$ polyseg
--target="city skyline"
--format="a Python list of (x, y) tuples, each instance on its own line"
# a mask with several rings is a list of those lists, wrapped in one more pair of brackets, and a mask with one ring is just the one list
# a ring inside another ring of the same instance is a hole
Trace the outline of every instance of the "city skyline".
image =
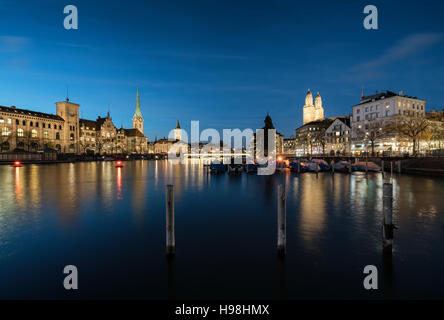
[[(179, 117), (183, 129), (189, 130), (190, 120), (199, 120), (203, 128), (260, 128), (267, 112), (271, 115), (276, 126), (285, 137), (290, 137), (302, 123), (302, 111), (306, 89), (314, 88), (321, 93), (326, 117), (350, 114), (351, 107), (359, 102), (362, 86), (365, 94), (388, 90), (409, 94), (427, 100), (427, 110), (442, 109), (440, 82), (423, 81), (428, 78), (440, 78), (444, 73), (444, 67), (440, 58), (444, 52), (442, 27), (438, 22), (443, 4), (430, 2), (417, 8), (411, 3), (396, 4), (374, 3), (379, 9), (379, 30), (367, 31), (362, 26), (364, 2), (342, 2), (334, 4), (320, 1), (322, 10), (313, 5), (280, 2), (276, 4), (251, 2), (203, 3), (189, 8), (180, 1), (170, 8), (165, 4), (148, 4), (133, 0), (131, 6), (101, 2), (88, 3), (81, 1), (76, 4), (79, 11), (79, 30), (66, 30), (62, 28), (63, 8), (58, 4), (46, 1), (40, 3), (48, 10), (36, 10), (37, 4), (29, 3), (19, 8), (13, 1), (6, 1), (1, 8), (9, 14), (0, 23), (1, 89), (1, 104), (53, 114), (54, 102), (65, 100), (67, 86), (70, 100), (80, 104), (81, 118), (94, 119), (110, 112), (116, 126), (131, 127), (132, 115), (135, 105), (135, 91), (139, 86), (141, 108), (145, 121), (145, 132), (149, 140), (167, 135)], [(238, 12), (227, 21), (224, 17), (233, 7)], [(318, 22), (331, 20), (330, 26)], [(96, 21), (100, 13), (100, 24)]]

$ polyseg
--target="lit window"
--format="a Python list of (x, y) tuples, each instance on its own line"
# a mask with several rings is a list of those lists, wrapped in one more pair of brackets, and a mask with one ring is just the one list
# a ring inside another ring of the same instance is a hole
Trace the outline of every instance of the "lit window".
[(20, 128), (17, 130), (17, 136), (19, 137), (23, 137), (24, 135), (24, 130)]
[(33, 138), (37, 138), (38, 136), (38, 134), (36, 130), (34, 128), (31, 132), (31, 137)]
[(10, 132), (8, 127), (4, 127), (3, 129), (2, 127), (2, 136), (9, 136)]
[(45, 131), (44, 134), (44, 138), (48, 139), (49, 138), (49, 134), (48, 131)]
[(4, 119), (0, 117), (0, 123), (4, 123)]
[(11, 124), (12, 123), (12, 119), (8, 118), (7, 121), (8, 124)]

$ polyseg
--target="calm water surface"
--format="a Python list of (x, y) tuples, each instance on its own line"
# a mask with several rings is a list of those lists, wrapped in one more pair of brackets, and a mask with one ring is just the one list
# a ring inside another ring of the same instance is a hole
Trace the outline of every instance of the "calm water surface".
[[(444, 298), (444, 178), (401, 175), (394, 177), (394, 222), (396, 227), (393, 259), (383, 258), (381, 247), (382, 199), (382, 178), (380, 174), (368, 175), (318, 174), (277, 174), (273, 176), (246, 176), (210, 175), (199, 165), (171, 165), (164, 161), (135, 161), (126, 163), (124, 168), (117, 170), (112, 162), (45, 165), (30, 165), (19, 168), (0, 165), (0, 298), (148, 298), (153, 299), (176, 298), (262, 298), (266, 299), (317, 298)], [(279, 183), (287, 184), (287, 258), (283, 262), (276, 256), (276, 190)], [(169, 263), (165, 257), (165, 184), (175, 184), (176, 238), (176, 258)], [(379, 291), (365, 291), (362, 286), (364, 265), (375, 264), (379, 271)], [(63, 267), (69, 264), (76, 265), (79, 271), (79, 291), (63, 290)]]

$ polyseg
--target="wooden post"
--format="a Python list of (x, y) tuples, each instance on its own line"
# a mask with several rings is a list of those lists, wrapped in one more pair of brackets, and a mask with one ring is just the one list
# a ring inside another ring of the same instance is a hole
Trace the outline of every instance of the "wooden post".
[(334, 162), (335, 161), (331, 160), (331, 171), (333, 175), (334, 173)]
[(174, 203), (174, 185), (167, 185), (166, 192), (166, 251), (168, 256), (171, 256), (175, 254), (175, 238)]
[(351, 160), (350, 158), (349, 167), (349, 174), (352, 174), (352, 167)]
[(398, 160), (398, 164), (397, 169), (398, 169), (398, 173), (401, 173), (401, 160)]
[(278, 239), (278, 243), (277, 247), (279, 256), (283, 257), (286, 253), (286, 196), (285, 185), (279, 184), (278, 187)]
[(386, 254), (392, 254), (393, 238), (393, 233), (394, 227), (392, 221), (393, 197), (393, 186), (391, 182), (387, 182), (383, 184), (383, 212), (384, 216), (383, 227), (383, 252)]
[(298, 171), (297, 171), (299, 175), (300, 173), (300, 161), (298, 161)]
[(316, 162), (316, 176), (318, 179), (319, 166)]
[(391, 161), (390, 164), (390, 178), (392, 178), (393, 174), (393, 161)]
[(381, 168), (382, 176), (384, 176), (384, 160), (381, 160)]
[(366, 158), (365, 173), (368, 174), (368, 159), (366, 156)]

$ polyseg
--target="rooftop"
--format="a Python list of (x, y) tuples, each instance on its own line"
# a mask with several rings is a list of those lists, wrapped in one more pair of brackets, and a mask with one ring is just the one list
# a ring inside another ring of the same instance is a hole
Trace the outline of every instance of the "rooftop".
[(57, 115), (39, 112), (27, 110), (25, 109), (16, 108), (15, 106), (8, 107), (4, 106), (0, 106), (0, 112), (5, 112), (18, 115), (24, 115), (37, 117), (47, 119), (55, 120), (64, 121), (64, 119)]

